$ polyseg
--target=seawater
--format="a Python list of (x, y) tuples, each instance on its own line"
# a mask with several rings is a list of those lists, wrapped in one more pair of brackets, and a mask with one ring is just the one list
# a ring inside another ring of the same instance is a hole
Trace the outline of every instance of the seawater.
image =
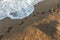
[(0, 0), (0, 20), (5, 19), (7, 17), (9, 17), (11, 19), (22, 19), (29, 16), (29, 15), (33, 13), (34, 9), (34, 5), (40, 2), (45, 1), (43, 0)]

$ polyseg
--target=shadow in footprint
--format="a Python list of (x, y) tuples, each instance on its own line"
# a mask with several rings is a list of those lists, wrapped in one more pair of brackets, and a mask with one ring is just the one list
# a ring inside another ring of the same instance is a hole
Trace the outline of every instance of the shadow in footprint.
[(3, 38), (3, 35), (0, 35), (0, 40)]
[(12, 26), (8, 28), (7, 32), (9, 33), (13, 26)]
[(36, 27), (39, 29), (46, 34), (46, 35), (52, 37), (50, 38), (55, 38), (54, 34), (55, 34), (57, 29), (56, 28), (56, 27), (58, 23), (59, 22), (54, 21), (50, 21), (52, 22), (45, 24), (41, 24)]

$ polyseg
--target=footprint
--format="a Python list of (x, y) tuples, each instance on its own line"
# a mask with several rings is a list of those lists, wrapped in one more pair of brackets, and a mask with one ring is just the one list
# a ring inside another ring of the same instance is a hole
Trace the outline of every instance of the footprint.
[(0, 40), (3, 38), (3, 35), (0, 35)]
[(9, 33), (12, 28), (13, 27), (9, 27), (7, 31)]

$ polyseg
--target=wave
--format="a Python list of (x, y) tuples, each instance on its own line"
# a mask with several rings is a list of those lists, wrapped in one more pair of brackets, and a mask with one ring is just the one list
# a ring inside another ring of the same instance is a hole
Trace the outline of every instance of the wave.
[(0, 20), (5, 19), (7, 17), (9, 17), (11, 19), (22, 19), (29, 16), (31, 13), (32, 15), (32, 13), (34, 10), (34, 5), (40, 2), (45, 1), (43, 0), (3, 0), (1, 1), (0, 2)]

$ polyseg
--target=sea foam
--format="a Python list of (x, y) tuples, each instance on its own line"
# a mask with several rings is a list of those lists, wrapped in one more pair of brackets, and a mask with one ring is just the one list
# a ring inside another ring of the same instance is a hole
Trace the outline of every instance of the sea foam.
[(11, 19), (22, 19), (29, 16), (31, 13), (32, 15), (32, 13), (34, 10), (34, 5), (40, 2), (45, 1), (43, 0), (1, 0), (0, 3), (0, 20), (5, 19), (3, 18), (9, 17)]

